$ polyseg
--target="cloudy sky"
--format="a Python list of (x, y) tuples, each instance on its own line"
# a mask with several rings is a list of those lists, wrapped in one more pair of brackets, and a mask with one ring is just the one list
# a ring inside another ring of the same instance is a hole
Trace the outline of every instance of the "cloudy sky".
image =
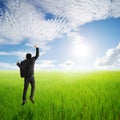
[(120, 69), (120, 0), (33, 0), (0, 0), (0, 69), (18, 69), (15, 62), (24, 60), (27, 52), (31, 52), (35, 56), (35, 50), (34, 45), (38, 45), (40, 48), (40, 56), (35, 65), (36, 69), (63, 70), (80, 70), (103, 69)]

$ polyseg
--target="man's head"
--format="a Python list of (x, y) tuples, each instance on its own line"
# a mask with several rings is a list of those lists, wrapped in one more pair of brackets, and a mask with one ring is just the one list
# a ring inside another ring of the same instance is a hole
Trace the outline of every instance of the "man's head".
[(32, 57), (31, 53), (27, 53), (26, 55), (26, 59), (30, 59)]

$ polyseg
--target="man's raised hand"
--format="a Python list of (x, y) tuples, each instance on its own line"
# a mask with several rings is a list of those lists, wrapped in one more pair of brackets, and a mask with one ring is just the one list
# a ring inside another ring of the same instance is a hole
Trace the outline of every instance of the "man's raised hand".
[(17, 61), (16, 64), (19, 64), (19, 61)]
[(33, 46), (36, 48), (38, 48), (38, 46), (36, 45)]

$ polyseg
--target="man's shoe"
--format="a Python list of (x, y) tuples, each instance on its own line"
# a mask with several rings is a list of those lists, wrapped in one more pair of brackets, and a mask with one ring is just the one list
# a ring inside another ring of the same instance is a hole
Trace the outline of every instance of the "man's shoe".
[(35, 103), (33, 99), (34, 98), (30, 98), (30, 101), (33, 103)]
[(26, 100), (23, 100), (22, 104), (23, 106), (26, 102)]

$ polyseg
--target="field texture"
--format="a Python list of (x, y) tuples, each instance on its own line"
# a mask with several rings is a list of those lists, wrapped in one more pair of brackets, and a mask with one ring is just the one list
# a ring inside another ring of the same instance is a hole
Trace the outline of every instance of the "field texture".
[(25, 105), (23, 106), (21, 105), (22, 99), (23, 85), (23, 81), (24, 80), (19, 77), (19, 71), (0, 71), (0, 120), (120, 120), (120, 72), (118, 71), (104, 71), (80, 73), (78, 72), (36, 72), (35, 76), (36, 80), (35, 100), (35, 104), (32, 104), (30, 100), (29, 99), (30, 89), (30, 85), (29, 87), (27, 95), (27, 101)]

